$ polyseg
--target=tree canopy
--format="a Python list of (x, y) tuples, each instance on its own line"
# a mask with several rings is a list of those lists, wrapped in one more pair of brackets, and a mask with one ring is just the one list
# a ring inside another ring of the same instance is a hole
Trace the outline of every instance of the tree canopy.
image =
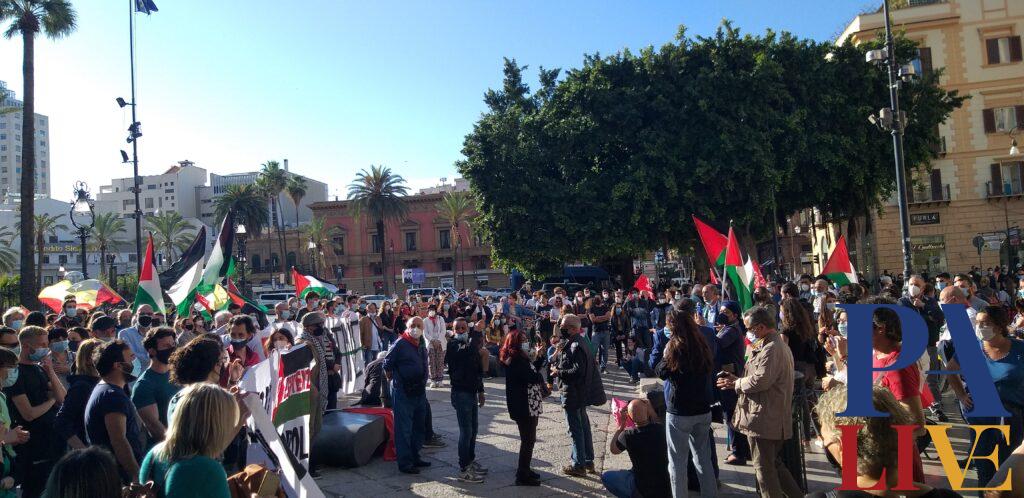
[[(626, 50), (610, 56), (586, 55), (582, 67), (565, 72), (540, 68), (538, 89), (532, 92), (522, 77), (526, 67), (506, 58), (503, 87), (485, 93), (486, 110), (466, 137), (458, 171), (469, 180), (480, 215), (477, 225), (491, 245), (495, 264), (536, 276), (558, 272), (564, 263), (634, 255), (662, 247), (690, 248), (696, 236), (689, 216), (732, 222), (751, 239), (770, 235), (774, 202), (780, 215), (815, 206), (834, 219), (867, 213), (892, 194), (895, 178), (890, 135), (873, 128), (866, 116), (889, 104), (885, 72), (865, 61), (864, 52), (876, 44), (838, 46), (769, 31), (762, 35), (742, 35), (726, 21), (712, 37), (688, 37), (682, 27), (675, 42), (634, 53)], [(963, 99), (937, 86), (937, 71), (903, 87), (900, 104), (910, 118), (904, 144), (908, 168), (927, 164), (938, 141), (937, 127)], [(913, 42), (899, 40), (896, 58), (907, 62), (916, 54)]]

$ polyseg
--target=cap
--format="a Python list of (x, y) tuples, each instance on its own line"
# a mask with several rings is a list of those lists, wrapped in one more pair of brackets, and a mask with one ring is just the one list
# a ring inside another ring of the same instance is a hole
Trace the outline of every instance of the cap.
[(310, 312), (304, 315), (302, 319), (301, 324), (304, 328), (314, 325), (319, 325), (325, 323), (325, 318), (323, 314), (317, 311), (318, 312)]

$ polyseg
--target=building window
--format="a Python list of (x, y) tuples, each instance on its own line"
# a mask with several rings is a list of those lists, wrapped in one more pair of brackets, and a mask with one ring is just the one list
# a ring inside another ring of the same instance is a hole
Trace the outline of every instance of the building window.
[(489, 265), (489, 258), (485, 257), (479, 257), (474, 260), (474, 270), (484, 270), (488, 269)]
[(286, 256), (287, 264), (288, 268), (289, 267), (297, 266), (296, 261), (297, 261), (296, 254), (294, 251), (289, 251)]
[(381, 234), (371, 234), (371, 244), (373, 253), (381, 253), (382, 241)]
[(147, 209), (152, 209), (154, 206), (153, 199), (151, 198), (146, 198), (144, 203), (144, 207)]
[(58, 263), (62, 265), (67, 263), (68, 261), (67, 255), (63, 254), (59, 255), (58, 256)]
[(405, 235), (405, 251), (417, 251), (416, 238), (416, 232), (407, 232), (403, 235)]
[(262, 268), (260, 256), (258, 254), (254, 254), (249, 257), (252, 272), (257, 273), (261, 272)]
[(382, 266), (380, 263), (371, 263), (370, 266), (371, 273), (376, 276), (383, 275), (383, 271)]
[(331, 242), (333, 253), (337, 256), (341, 256), (345, 254), (344, 245), (344, 241), (345, 239), (343, 235), (337, 235), (332, 238)]
[(268, 262), (267, 261), (268, 271), (273, 271), (273, 269), (280, 267), (280, 262), (279, 257), (276, 253), (272, 253)]
[(147, 185), (147, 189), (150, 190), (154, 190), (158, 187), (154, 184), (149, 184), (151, 185)]
[(0, 140), (6, 140), (7, 136), (5, 133), (0, 133)]
[(1005, 133), (1009, 132), (1020, 124), (1024, 124), (1024, 105), (1019, 106), (1009, 106), (994, 108), (983, 109), (983, 120), (985, 133)]
[(50, 262), (50, 256), (48, 255), (44, 255), (43, 258), (43, 263), (45, 264), (49, 264)]
[(988, 62), (991, 65), (1005, 63), (1018, 62), (1022, 60), (1022, 49), (1020, 36), (1008, 36), (1010, 37), (991, 38), (986, 40), (986, 50)]
[(451, 249), (451, 243), (450, 230), (444, 229), (439, 231), (439, 249)]
[(453, 266), (451, 258), (444, 258), (439, 261), (440, 265), (440, 271), (445, 272), (452, 271)]
[(1024, 192), (1024, 188), (1022, 188), (1022, 176), (1024, 176), (1024, 163), (1017, 162), (999, 164), (995, 163), (990, 165), (991, 177), (991, 181), (989, 185), (989, 196), (1001, 196), (1018, 195)]

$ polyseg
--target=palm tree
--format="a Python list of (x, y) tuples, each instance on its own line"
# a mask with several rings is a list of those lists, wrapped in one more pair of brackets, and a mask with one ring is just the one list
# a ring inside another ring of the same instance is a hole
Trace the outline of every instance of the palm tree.
[(295, 207), (296, 234), (297, 244), (296, 254), (301, 250), (301, 244), (298, 227), (299, 227), (299, 206), (307, 191), (307, 186), (305, 178), (297, 175), (293, 175), (288, 180), (285, 189), (288, 196), (292, 201)]
[(236, 222), (246, 225), (247, 233), (256, 238), (268, 224), (269, 220), (266, 208), (265, 199), (253, 184), (236, 184), (227, 186), (225, 192), (214, 200), (214, 206), (217, 224), (221, 223), (229, 211), (234, 211)]
[[(48, 235), (56, 236), (58, 230), (65, 231), (69, 228), (65, 225), (58, 222), (65, 215), (61, 214), (56, 216), (42, 214), (33, 216), (32, 224), (28, 226), (32, 231), (31, 238), (38, 250), (36, 252), (37, 259), (34, 263), (34, 274), (29, 275), (31, 281), (38, 285), (40, 289), (42, 285), (42, 268), (45, 238)], [(23, 225), (19, 222), (16, 228), (21, 234), (21, 239), (24, 240), (24, 232), (22, 229)], [(22, 303), (24, 303), (24, 296), (21, 295)], [(22, 266), (22, 274), (24, 274), (24, 266)], [(31, 297), (37, 299), (36, 294)], [(23, 277), (22, 282), (26, 281)]]
[(155, 247), (160, 248), (165, 255), (168, 265), (175, 260), (176, 252), (188, 249), (195, 237), (194, 228), (176, 211), (160, 213), (147, 219), (147, 229), (153, 233)]
[(11, 231), (5, 226), (0, 226), (0, 274), (9, 275), (17, 268), (18, 256), (17, 251), (13, 249), (13, 240), (15, 233)]
[(57, 39), (68, 35), (75, 30), (77, 14), (67, 0), (0, 0), (0, 23), (10, 22), (4, 36), (10, 40), (19, 34), (23, 41), (23, 81), (22, 158), (20, 226), (24, 227), (20, 234), (20, 255), (21, 281), (20, 298), (23, 305), (34, 308), (37, 303), (38, 283), (41, 287), (41, 272), (38, 280), (33, 278), (35, 270), (32, 259), (34, 253), (42, 254), (42, 250), (34, 246), (33, 234), (35, 181), (36, 153), (34, 99), (34, 43), (36, 35), (42, 30), (50, 39)]
[(93, 240), (93, 245), (100, 253), (100, 262), (102, 278), (108, 275), (106, 256), (107, 251), (121, 246), (125, 241), (118, 236), (125, 231), (125, 223), (123, 219), (117, 217), (116, 213), (107, 213), (97, 214), (94, 219), (94, 225), (91, 232)]
[[(316, 274), (322, 276), (327, 275), (329, 266), (325, 260), (325, 254), (323, 248), (327, 246), (329, 239), (341, 231), (339, 226), (335, 226), (327, 227), (324, 217), (314, 217), (309, 224), (302, 227), (301, 231), (308, 241), (314, 244), (319, 257), (317, 259), (318, 264), (314, 270)], [(323, 273), (318, 271), (323, 269)]]
[(280, 249), (282, 254), (280, 271), (284, 274), (288, 274), (286, 252), (281, 218), (278, 211), (278, 200), (281, 193), (285, 190), (288, 180), (288, 172), (282, 169), (277, 161), (268, 161), (262, 165), (262, 169), (256, 182), (265, 195), (269, 198), (271, 206), (271, 224), (277, 233)]
[(408, 207), (402, 198), (408, 194), (408, 187), (404, 185), (406, 181), (399, 175), (393, 174), (388, 167), (370, 165), (370, 170), (362, 170), (357, 174), (355, 179), (349, 186), (348, 197), (357, 216), (361, 213), (365, 213), (375, 221), (378, 236), (380, 240), (381, 259), (384, 281), (383, 291), (386, 296), (389, 292), (389, 281), (387, 259), (387, 251), (386, 222), (390, 220), (400, 221), (405, 218), (408, 211)]
[[(450, 191), (445, 193), (441, 200), (435, 205), (440, 217), (449, 223), (453, 242), (451, 246), (453, 254), (453, 285), (455, 285), (458, 269), (458, 265), (457, 252), (461, 245), (461, 241), (460, 228), (463, 222), (467, 222), (472, 210), (472, 205), (470, 195), (464, 191)], [(463, 287), (465, 287), (465, 282), (463, 281)]]

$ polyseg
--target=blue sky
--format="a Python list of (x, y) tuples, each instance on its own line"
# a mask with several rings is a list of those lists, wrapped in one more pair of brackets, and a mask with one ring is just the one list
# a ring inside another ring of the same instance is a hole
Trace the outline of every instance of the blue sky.
[[(585, 53), (609, 53), (672, 41), (680, 23), (693, 35), (712, 33), (724, 17), (745, 32), (790, 31), (802, 37), (828, 41), (870, 3), (863, 0), (702, 0), (634, 2), (616, 1), (450, 1), (232, 0), (156, 0), (161, 12), (138, 18), (138, 103), (144, 136), (139, 143), (142, 174), (156, 173), (184, 158), (217, 173), (255, 170), (264, 160), (289, 158), (292, 170), (329, 183), (331, 194), (344, 193), (355, 172), (372, 164), (387, 164), (417, 187), (432, 185), (441, 177), (453, 178), (463, 138), (483, 109), (484, 90), (500, 85), (503, 56), (529, 64), (531, 84), (537, 67), (578, 67)], [(114, 103), (115, 96), (129, 97), (127, 0), (71, 0), (79, 14), (79, 30), (65, 40), (38, 42), (36, 50), (37, 112), (51, 116), (53, 197), (70, 197), (73, 182), (82, 178), (95, 187), (131, 173), (118, 159), (131, 117)], [(0, 39), (0, 79), (21, 94), (21, 41)]]

